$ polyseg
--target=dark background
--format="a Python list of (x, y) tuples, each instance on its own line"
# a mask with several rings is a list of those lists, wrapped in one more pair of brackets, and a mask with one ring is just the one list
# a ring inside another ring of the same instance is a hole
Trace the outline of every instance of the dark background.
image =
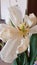
[(1, 0), (0, 1), (0, 19), (1, 17)]
[(28, 0), (27, 10), (27, 14), (34, 13), (37, 17), (37, 0)]

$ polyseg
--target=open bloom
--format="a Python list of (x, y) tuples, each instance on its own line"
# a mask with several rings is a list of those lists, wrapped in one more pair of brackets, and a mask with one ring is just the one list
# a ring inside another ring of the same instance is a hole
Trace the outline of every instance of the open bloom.
[[(6, 42), (6, 44), (3, 48), (1, 52), (1, 56), (2, 60), (4, 60), (6, 62), (12, 62), (14, 59), (15, 58), (17, 57), (17, 53), (21, 53), (25, 51), (26, 51), (27, 47), (28, 49), (29, 40), (28, 36), (24, 36), (27, 35), (28, 31), (29, 33), (29, 28), (25, 28), (27, 29), (23, 28), (23, 24), (20, 24), (19, 27), (16, 28), (8, 25), (6, 24), (0, 24), (0, 28), (2, 26), (4, 28), (1, 29), (0, 38), (1, 39)], [(25, 37), (25, 38), (24, 39), (24, 37)]]
[[(30, 19), (28, 19), (30, 21), (27, 23), (27, 21), (25, 20), (24, 21), (19, 20), (21, 18), (17, 17), (17, 21), (18, 21), (18, 23), (16, 23), (13, 21), (13, 24), (14, 26), (12, 26), (7, 24), (0, 24), (0, 39), (1, 39), (6, 42), (5, 46), (2, 48), (0, 56), (1, 55), (1, 59), (4, 61), (8, 63), (11, 63), (14, 59), (17, 58), (17, 55), (18, 53), (21, 53), (27, 50), (29, 44), (29, 37), (28, 34), (30, 30), (30, 28), (32, 26), (32, 24), (31, 25), (29, 23), (32, 23)], [(12, 8), (14, 13), (15, 12), (15, 14), (17, 14), (17, 11), (16, 10), (17, 8), (14, 9)], [(10, 22), (10, 24), (12, 23), (12, 17)], [(20, 14), (15, 16), (20, 16)], [(26, 22), (25, 21), (26, 21)], [(29, 24), (29, 25), (28, 25)]]

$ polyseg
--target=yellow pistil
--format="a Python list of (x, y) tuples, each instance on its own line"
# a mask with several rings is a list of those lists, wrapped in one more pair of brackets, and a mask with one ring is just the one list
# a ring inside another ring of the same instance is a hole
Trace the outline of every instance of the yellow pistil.
[(19, 32), (20, 34), (26, 36), (29, 32), (29, 27), (25, 24), (27, 23), (23, 23), (18, 26)]

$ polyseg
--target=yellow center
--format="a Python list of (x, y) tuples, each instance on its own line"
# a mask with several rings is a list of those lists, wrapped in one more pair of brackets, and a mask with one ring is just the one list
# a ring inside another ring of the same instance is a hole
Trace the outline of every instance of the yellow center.
[(18, 26), (18, 27), (20, 34), (24, 35), (25, 37), (29, 32), (29, 28), (26, 23), (23, 23)]

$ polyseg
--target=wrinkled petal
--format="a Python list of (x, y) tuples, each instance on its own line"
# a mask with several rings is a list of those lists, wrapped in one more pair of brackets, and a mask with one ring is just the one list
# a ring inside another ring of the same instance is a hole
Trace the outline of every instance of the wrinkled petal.
[(37, 32), (37, 25), (33, 26), (31, 29), (30, 27), (30, 32), (29, 33), (31, 37), (32, 34), (36, 34)]
[(9, 39), (11, 40), (8, 40), (6, 44), (1, 51), (1, 55), (0, 53), (1, 58), (4, 62), (11, 63), (12, 63), (13, 60), (17, 58), (17, 56), (16, 52), (18, 45), (19, 47), (20, 41), (19, 39), (13, 39), (15, 40)]
[[(10, 7), (9, 10), (9, 17), (10, 15), (9, 19), (11, 19), (11, 20), (15, 26), (18, 26), (23, 20), (22, 14), (19, 8), (20, 7), (14, 6), (12, 7)], [(10, 24), (10, 22), (7, 23)]]
[(24, 19), (24, 23), (25, 21), (29, 27), (31, 27), (33, 23), (30, 19), (28, 15), (25, 15)]
[(33, 24), (34, 26), (37, 22), (37, 18), (34, 13), (33, 13), (29, 15), (30, 20), (34, 23)]
[(16, 53), (19, 54), (27, 50), (30, 40), (29, 37), (24, 37), (26, 38), (22, 38), (21, 43), (17, 48), (17, 49)]
[(36, 24), (37, 22), (37, 18), (33, 13), (31, 14), (28, 16), (29, 15), (25, 15), (24, 19), (24, 23), (25, 21), (28, 25), (30, 27)]

